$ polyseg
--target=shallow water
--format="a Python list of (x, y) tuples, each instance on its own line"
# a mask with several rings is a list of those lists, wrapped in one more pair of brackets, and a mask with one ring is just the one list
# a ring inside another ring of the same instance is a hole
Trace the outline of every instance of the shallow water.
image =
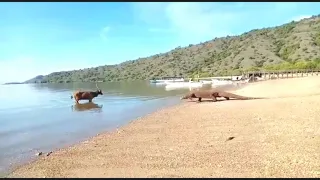
[(2, 103), (0, 105), (0, 174), (21, 163), (36, 157), (35, 154), (40, 151), (44, 153), (76, 143), (96, 134), (117, 128), (126, 124), (132, 120), (165, 107), (180, 103), (179, 96), (189, 90), (165, 91), (165, 87), (151, 85), (147, 82), (113, 82), (111, 83), (98, 83), (100, 89), (103, 91), (104, 95), (95, 98), (91, 104), (86, 101), (80, 101), (81, 105), (76, 105), (70, 97), (75, 90), (96, 90), (95, 83), (44, 84), (0, 85), (0, 99)]

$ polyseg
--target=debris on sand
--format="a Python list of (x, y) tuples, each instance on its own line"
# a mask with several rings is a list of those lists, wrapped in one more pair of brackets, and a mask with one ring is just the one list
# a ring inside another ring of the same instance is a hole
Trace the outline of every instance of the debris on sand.
[(229, 137), (226, 141), (229, 141), (235, 138), (236, 137), (231, 136), (233, 137)]

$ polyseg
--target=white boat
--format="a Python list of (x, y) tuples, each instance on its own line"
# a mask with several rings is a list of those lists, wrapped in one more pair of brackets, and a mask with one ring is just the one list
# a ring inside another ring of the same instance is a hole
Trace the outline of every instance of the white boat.
[(239, 85), (241, 85), (249, 83), (250, 79), (246, 79), (244, 80), (234, 81), (234, 84), (238, 86)]
[(233, 81), (229, 80), (222, 80), (212, 79), (212, 86), (218, 86), (225, 85), (229, 85), (233, 84)]
[(166, 90), (182, 89), (188, 89), (199, 88), (203, 86), (203, 83), (201, 82), (194, 82), (190, 81), (188, 82), (168, 82), (165, 87)]
[(184, 78), (180, 78), (178, 79), (166, 79), (154, 80), (150, 80), (150, 83), (165, 84), (168, 82), (184, 82)]
[(164, 82), (158, 82), (156, 83), (151, 83), (152, 85), (159, 86), (163, 86), (167, 84)]
[(212, 84), (213, 83), (212, 79), (211, 81), (207, 80), (203, 80), (199, 81), (202, 82), (204, 84)]

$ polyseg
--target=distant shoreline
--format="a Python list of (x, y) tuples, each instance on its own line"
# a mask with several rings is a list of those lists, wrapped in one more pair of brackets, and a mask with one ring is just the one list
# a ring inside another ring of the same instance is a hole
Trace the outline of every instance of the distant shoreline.
[(1, 85), (11, 85), (20, 84), (24, 84), (26, 83), (14, 82), (10, 82), (8, 83), (4, 83)]
[[(48, 84), (63, 83), (67, 84), (68, 83), (95, 83), (114, 82), (123, 82), (142, 81), (149, 81), (153, 79), (149, 79), (139, 80), (138, 79), (127, 81), (128, 80), (112, 81), (73, 81), (67, 80), (61, 81), (54, 81), (49, 82), (47, 81), (43, 81), (40, 79), (36, 80), (28, 80), (24, 82), (8, 82), (1, 85), (20, 84)], [(295, 73), (294, 76), (296, 77), (300, 72), (300, 75), (304, 73), (305, 74), (311, 74), (316, 73), (318, 76), (318, 74), (320, 70), (318, 69), (311, 69), (305, 68), (293, 70), (294, 69), (285, 69), (287, 68), (281, 69), (276, 70), (261, 69), (259, 70), (250, 71), (248, 70), (243, 72), (253, 72), (263, 74), (268, 73), (270, 74), (271, 72), (274, 76), (274, 73), (282, 73), (285, 71), (287, 71), (291, 73)], [(198, 79), (200, 80), (214, 78), (226, 77), (230, 77), (243, 76), (241, 75), (223, 75), (225, 76), (219, 75), (221, 76), (207, 77), (202, 77)], [(278, 64), (279, 67), (281, 67), (281, 65), (289, 65), (286, 63), (282, 63), (284, 64)], [(190, 77), (186, 77), (185, 80), (190, 79)], [(286, 75), (288, 76), (288, 72)], [(199, 78), (195, 78), (193, 79), (197, 79)], [(293, 77), (293, 75), (290, 76)]]

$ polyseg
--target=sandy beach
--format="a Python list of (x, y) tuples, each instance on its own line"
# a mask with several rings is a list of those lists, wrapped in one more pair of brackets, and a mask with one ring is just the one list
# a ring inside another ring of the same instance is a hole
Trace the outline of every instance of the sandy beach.
[[(274, 80), (250, 84), (246, 87), (233, 92), (240, 95), (256, 97), (267, 97), (271, 99), (247, 100), (234, 100), (214, 102), (209, 101), (200, 103), (186, 101), (174, 107), (164, 109), (133, 121), (128, 125), (116, 131), (99, 135), (88, 140), (71, 147), (55, 151), (49, 156), (43, 155), (36, 161), (19, 167), (7, 177), (320, 177), (320, 76)], [(231, 136), (234, 139), (228, 140)]]

